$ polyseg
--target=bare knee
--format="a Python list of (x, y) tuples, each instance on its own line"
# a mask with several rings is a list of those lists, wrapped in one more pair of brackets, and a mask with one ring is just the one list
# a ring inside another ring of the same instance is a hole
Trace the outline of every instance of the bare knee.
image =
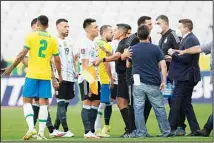
[(118, 97), (117, 100), (117, 104), (120, 110), (121, 109), (128, 107), (128, 100), (120, 97)]
[(100, 103), (100, 101), (99, 100), (95, 100), (93, 101), (92, 102), (92, 106), (98, 107)]
[(30, 98), (27, 98), (23, 97), (23, 104), (28, 103), (32, 104), (32, 100), (34, 99)]
[(40, 98), (39, 101), (40, 106), (43, 105), (49, 105), (49, 101), (48, 98)]

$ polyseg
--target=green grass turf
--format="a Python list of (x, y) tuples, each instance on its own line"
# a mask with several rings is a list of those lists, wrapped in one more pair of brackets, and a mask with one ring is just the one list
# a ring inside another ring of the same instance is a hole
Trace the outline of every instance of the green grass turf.
[[(158, 137), (146, 138), (140, 138), (134, 139), (136, 138), (129, 139), (125, 138), (125, 139), (119, 137), (124, 131), (124, 124), (119, 111), (115, 104), (113, 107), (112, 117), (110, 122), (111, 126), (110, 138), (96, 139), (84, 139), (83, 136), (84, 131), (81, 118), (81, 108), (80, 104), (76, 106), (69, 106), (68, 111), (68, 115), (67, 117), (69, 128), (76, 136), (72, 138), (59, 138), (49, 139), (48, 141), (66, 142), (71, 141), (77, 142), (80, 141), (109, 141), (107, 142), (116, 141), (125, 141), (129, 142), (132, 141), (136, 141), (140, 142), (145, 141), (176, 142), (176, 141), (180, 142), (182, 141), (187, 142), (191, 142), (195, 141), (200, 142), (212, 142), (212, 134), (208, 137), (178, 137), (162, 138)], [(1, 112), (1, 141), (20, 141), (27, 130), (27, 125), (25, 119), (23, 115), (23, 107), (2, 107)], [(212, 110), (212, 105), (208, 104), (194, 104), (194, 108), (199, 124), (202, 129), (206, 121)], [(155, 136), (160, 134), (160, 130), (159, 130), (156, 118), (152, 109), (147, 125), (148, 131), (151, 135)], [(55, 118), (56, 107), (52, 105), (49, 109), (52, 119), (53, 123)], [(188, 135), (190, 133), (190, 129), (186, 120), (187, 127), (186, 131)], [(168, 105), (166, 103), (167, 114), (169, 110)], [(47, 128), (45, 133), (48, 138), (48, 131)], [(31, 139), (30, 141), (35, 141), (35, 139)], [(36, 127), (38, 130), (38, 123)]]

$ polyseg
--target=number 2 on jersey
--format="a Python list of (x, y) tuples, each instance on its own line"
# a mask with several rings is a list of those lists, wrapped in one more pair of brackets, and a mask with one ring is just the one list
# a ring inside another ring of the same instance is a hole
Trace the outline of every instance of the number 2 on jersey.
[(47, 49), (47, 41), (45, 40), (40, 40), (40, 45), (42, 45), (39, 49), (39, 51), (38, 56), (42, 58), (45, 58), (47, 56), (41, 52), (43, 52), (43, 51)]

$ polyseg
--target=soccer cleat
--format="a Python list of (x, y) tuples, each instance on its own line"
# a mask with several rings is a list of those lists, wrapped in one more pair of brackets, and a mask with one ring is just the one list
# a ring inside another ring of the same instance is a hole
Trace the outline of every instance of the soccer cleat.
[(109, 133), (110, 133), (110, 125), (104, 125), (103, 130), (102, 128), (102, 132), (106, 134)]
[(32, 136), (32, 135), (36, 134), (36, 130), (34, 129), (29, 131), (28, 131), (23, 138), (23, 140), (29, 140)]
[(75, 135), (70, 131), (69, 131), (65, 132), (65, 134), (61, 137), (73, 137)]
[(36, 129), (33, 129), (32, 133), (33, 131), (32, 138), (37, 138), (37, 133)]
[(105, 133), (100, 130), (97, 130), (96, 133), (97, 136), (102, 138), (105, 137), (109, 137), (111, 136)]
[(37, 140), (47, 140), (47, 138), (46, 137), (39, 134), (37, 136)]
[(59, 130), (54, 130), (53, 132), (49, 134), (49, 137), (52, 138), (57, 137), (61, 137), (65, 135), (65, 133), (63, 132), (57, 131)]

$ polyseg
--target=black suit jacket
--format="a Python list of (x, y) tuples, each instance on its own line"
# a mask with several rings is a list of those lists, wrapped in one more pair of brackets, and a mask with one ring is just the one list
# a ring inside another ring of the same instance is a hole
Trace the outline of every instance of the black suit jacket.
[[(193, 75), (194, 77), (194, 81), (196, 82), (200, 81), (201, 78), (200, 73), (199, 62), (199, 58), (200, 54), (185, 54), (181, 56), (180, 57), (177, 53), (173, 53), (172, 58), (172, 60), (169, 69), (169, 73), (168, 77), (176, 82), (179, 81), (185, 81), (189, 80), (189, 76)], [(197, 45), (200, 45), (199, 41), (196, 36), (192, 33), (189, 33), (182, 41), (179, 48), (181, 50), (187, 49)]]

